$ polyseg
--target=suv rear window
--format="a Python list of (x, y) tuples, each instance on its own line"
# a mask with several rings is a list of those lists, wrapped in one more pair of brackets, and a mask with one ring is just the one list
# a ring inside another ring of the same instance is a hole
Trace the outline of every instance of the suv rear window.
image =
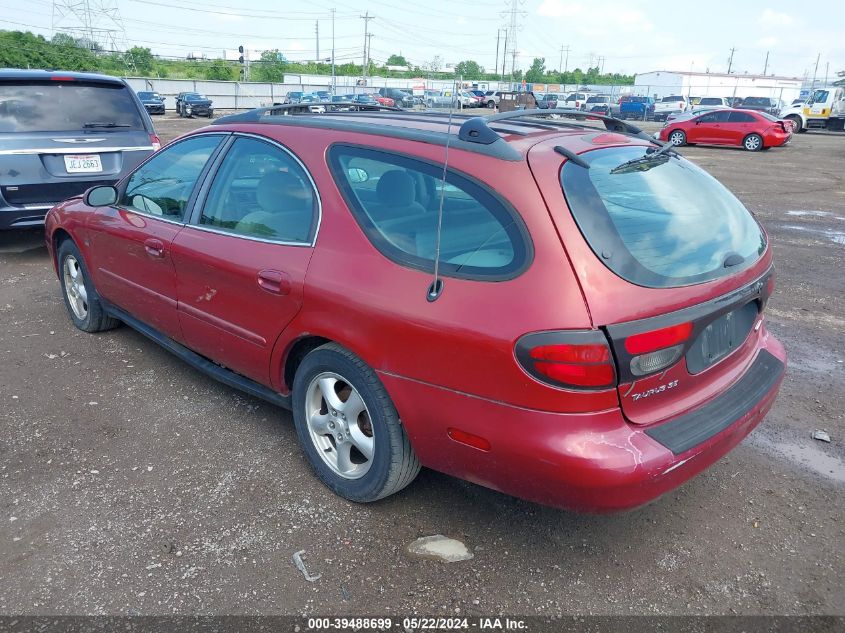
[(722, 98), (710, 98), (704, 97), (699, 101), (699, 105), (723, 105), (724, 102)]
[[(110, 129), (123, 130), (145, 130), (138, 106), (124, 85), (78, 81), (0, 81), (0, 132), (27, 132), (46, 131), (55, 132), (80, 131), (89, 128), (102, 132)], [(115, 125), (107, 127), (101, 126), (93, 127), (94, 123)]]
[[(589, 170), (568, 160), (561, 172), (561, 183), (570, 209), (585, 239), (601, 261), (620, 277), (640, 286), (662, 288), (702, 283), (746, 268), (759, 259), (767, 244), (764, 233), (752, 215), (732, 193), (703, 170), (676, 155), (665, 154), (650, 161), (634, 162), (622, 167), (625, 162), (643, 158), (652, 148), (637, 146), (593, 150), (580, 156), (591, 165)], [(732, 267), (725, 267), (726, 258), (737, 255), (743, 259)]]
[(440, 260), (440, 270), (445, 276), (490, 280), (510, 279), (520, 274), (530, 261), (532, 253), (527, 231), (518, 215), (493, 192), (472, 179), (451, 170), (446, 172), (445, 187), (442, 183), (443, 169), (440, 165), (382, 151), (335, 144), (330, 150), (329, 157), (334, 177), (352, 213), (373, 245), (385, 256), (403, 265), (432, 272), (435, 255), (438, 214), (442, 190), (443, 202)]
[[(686, 97), (680, 96), (667, 96), (662, 98), (662, 102), (673, 102), (684, 101)], [(703, 99), (702, 102), (704, 101)]]

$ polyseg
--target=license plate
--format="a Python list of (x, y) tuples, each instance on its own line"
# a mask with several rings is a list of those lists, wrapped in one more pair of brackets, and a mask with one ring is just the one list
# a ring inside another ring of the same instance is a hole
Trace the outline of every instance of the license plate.
[(703, 330), (686, 354), (687, 367), (691, 374), (696, 374), (713, 365), (739, 347), (744, 342), (751, 330), (758, 314), (758, 307), (756, 301), (751, 301), (745, 305), (716, 319)]
[(65, 155), (64, 158), (67, 173), (97, 173), (103, 171), (100, 155), (95, 154), (93, 155)]

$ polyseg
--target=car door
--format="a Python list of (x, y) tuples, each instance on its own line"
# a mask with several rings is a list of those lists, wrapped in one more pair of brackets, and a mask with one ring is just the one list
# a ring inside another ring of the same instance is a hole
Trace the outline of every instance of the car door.
[(727, 122), (728, 118), (728, 112), (720, 111), (712, 111), (697, 118), (696, 123), (691, 131), (692, 136), (688, 135), (688, 142), (695, 142), (713, 144), (722, 144), (724, 132), (723, 127)]
[(300, 161), (285, 147), (263, 138), (238, 134), (234, 137), (217, 162), (214, 176), (206, 185), (190, 222), (176, 237), (172, 245), (176, 276), (179, 318), (189, 347), (238, 373), (268, 385), (270, 358), (275, 341), (301, 307), (304, 282), (320, 217), (320, 200), (312, 180)]
[(757, 122), (753, 115), (747, 112), (732, 111), (728, 113), (728, 120), (721, 125), (721, 132), (720, 139), (722, 144), (729, 145), (741, 145), (745, 137), (749, 134), (755, 131), (755, 125)]
[(103, 297), (141, 321), (175, 340), (182, 339), (176, 308), (176, 288), (173, 264), (170, 250), (172, 241), (182, 228), (187, 214), (196, 195), (197, 188), (224, 136), (220, 134), (205, 134), (187, 138), (163, 149), (138, 168), (119, 188), (119, 198), (115, 205), (102, 208), (90, 217), (87, 224), (94, 277), (98, 290)]

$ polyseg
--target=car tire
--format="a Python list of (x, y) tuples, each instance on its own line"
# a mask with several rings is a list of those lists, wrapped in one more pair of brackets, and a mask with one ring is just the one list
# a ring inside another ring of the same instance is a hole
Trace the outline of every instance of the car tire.
[(671, 144), (677, 147), (681, 146), (686, 145), (686, 134), (681, 130), (676, 129), (671, 132), (667, 135), (667, 138)]
[(798, 116), (789, 116), (785, 118), (793, 122), (793, 133), (801, 133), (807, 131), (802, 125), (802, 119)]
[(91, 333), (112, 329), (118, 326), (120, 322), (107, 314), (104, 309), (79, 249), (71, 239), (66, 239), (60, 243), (57, 255), (60, 283), (65, 306), (74, 325), (80, 330)]
[(759, 151), (763, 149), (764, 145), (763, 138), (757, 134), (753, 133), (746, 136), (743, 140), (743, 147), (748, 151)]
[(490, 100), (486, 103), (486, 107), (489, 109), (495, 109), (496, 105), (494, 100)]
[(372, 502), (398, 492), (413, 481), (420, 469), (420, 465), (396, 410), (383, 385), (373, 370), (358, 357), (338, 344), (330, 343), (310, 351), (296, 370), (292, 391), (294, 420), (299, 441), (312, 468), (325, 485), (338, 495), (354, 502)]

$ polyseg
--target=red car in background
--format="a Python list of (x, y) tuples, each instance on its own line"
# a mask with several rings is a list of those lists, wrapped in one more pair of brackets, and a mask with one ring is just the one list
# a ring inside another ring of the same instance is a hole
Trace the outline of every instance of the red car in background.
[(735, 146), (742, 147), (749, 151), (758, 151), (785, 145), (793, 136), (793, 127), (790, 122), (779, 119), (763, 112), (733, 109), (720, 109), (686, 119), (677, 119), (668, 123), (659, 133), (659, 139), (677, 146), (698, 144)]
[(378, 103), (380, 105), (391, 107), (395, 107), (395, 102), (393, 98), (383, 96), (377, 93), (371, 95)]

